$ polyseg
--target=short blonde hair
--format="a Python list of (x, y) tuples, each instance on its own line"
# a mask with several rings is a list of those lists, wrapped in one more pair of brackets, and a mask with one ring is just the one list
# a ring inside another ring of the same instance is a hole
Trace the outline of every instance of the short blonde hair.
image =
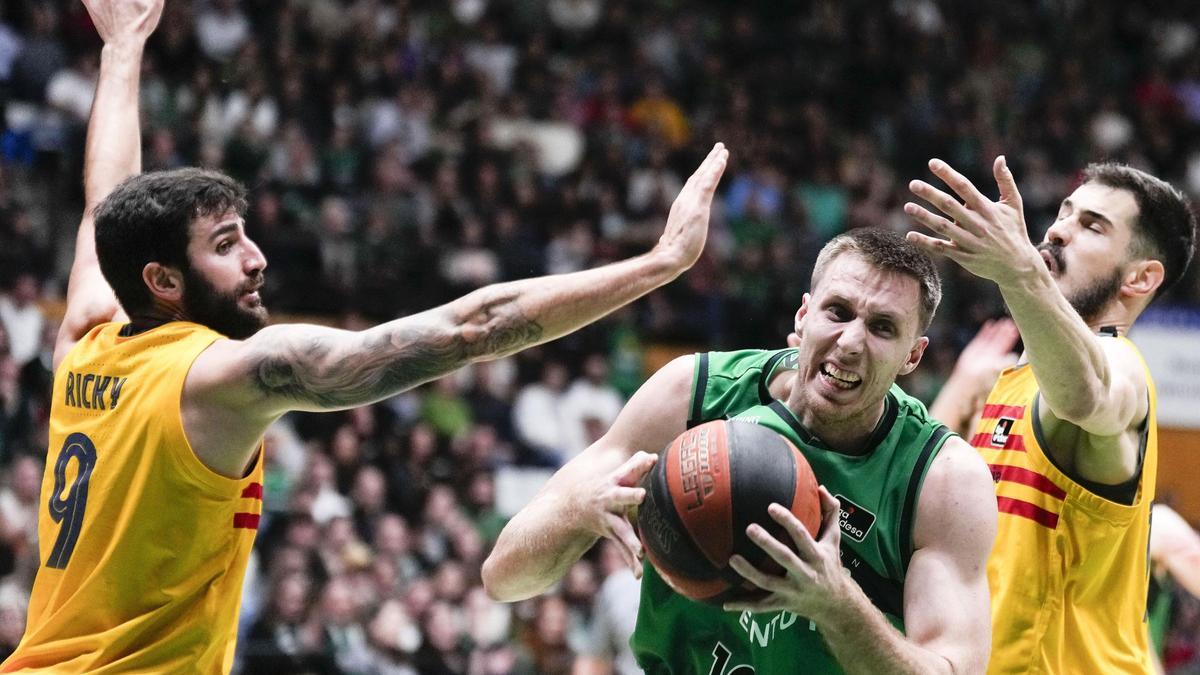
[(847, 253), (855, 253), (875, 268), (899, 273), (912, 277), (919, 283), (921, 294), (919, 333), (923, 334), (928, 329), (941, 299), (942, 293), (940, 276), (931, 258), (920, 248), (906, 240), (904, 236), (892, 231), (874, 227), (865, 227), (851, 230), (834, 237), (821, 249), (813, 269), (810, 288), (815, 290), (827, 267), (836, 258)]

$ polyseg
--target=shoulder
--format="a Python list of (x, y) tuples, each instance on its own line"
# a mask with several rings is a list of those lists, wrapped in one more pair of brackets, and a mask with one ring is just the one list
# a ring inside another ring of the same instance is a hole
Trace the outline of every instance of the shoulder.
[(896, 401), (902, 413), (908, 418), (921, 424), (932, 426), (944, 426), (942, 423), (932, 417), (924, 403), (906, 392), (897, 384), (893, 384), (888, 392)]
[(650, 396), (672, 399), (681, 397), (689, 400), (693, 381), (703, 375), (699, 372), (703, 367), (705, 354), (689, 354), (677, 357), (669, 362), (653, 374), (638, 390), (631, 399), (642, 399), (643, 404), (648, 403), (646, 399)]
[(997, 514), (994, 486), (990, 471), (978, 453), (958, 436), (949, 437), (929, 468), (920, 494), (914, 526), (914, 546), (919, 549), (928, 546), (964, 546), (975, 549), (982, 547), (986, 554), (995, 535)]
[(1097, 337), (1098, 342), (1110, 363), (1123, 371), (1133, 375), (1138, 379), (1145, 381), (1147, 376), (1147, 368), (1138, 348), (1131, 340), (1123, 337), (1119, 338)]
[(697, 361), (705, 363), (710, 373), (718, 373), (731, 377), (737, 377), (751, 371), (759, 372), (768, 362), (785, 356), (789, 353), (794, 353), (795, 349), (770, 350), (750, 349), (748, 350), (703, 352), (695, 355)]

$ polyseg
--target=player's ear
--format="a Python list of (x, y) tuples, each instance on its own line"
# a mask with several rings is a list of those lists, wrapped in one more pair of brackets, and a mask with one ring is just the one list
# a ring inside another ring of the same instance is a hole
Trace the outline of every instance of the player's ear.
[(1126, 297), (1151, 296), (1162, 284), (1165, 274), (1165, 270), (1161, 261), (1150, 259), (1135, 261), (1126, 272), (1121, 285), (1121, 294)]
[(152, 295), (161, 300), (174, 303), (179, 303), (182, 299), (184, 285), (182, 275), (176, 268), (163, 265), (157, 262), (149, 262), (143, 267), (142, 277)]
[(804, 293), (802, 297), (802, 303), (796, 313), (794, 323), (794, 331), (797, 336), (800, 334), (802, 326), (802, 322), (808, 311), (808, 306), (811, 299), (811, 293)]
[(918, 366), (929, 343), (929, 338), (925, 336), (921, 336), (916, 341), (901, 369), (899, 375), (906, 375), (912, 372)]

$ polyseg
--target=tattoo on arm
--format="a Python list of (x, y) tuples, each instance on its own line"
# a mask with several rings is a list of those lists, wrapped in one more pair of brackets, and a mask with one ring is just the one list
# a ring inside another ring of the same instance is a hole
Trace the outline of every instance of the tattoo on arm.
[(500, 357), (539, 341), (544, 332), (540, 324), (523, 315), (515, 293), (497, 297), (493, 294), (481, 294), (479, 302), (471, 302), (461, 316), (449, 316), (444, 308), (402, 319), (357, 333), (290, 327), (275, 339), (252, 364), (253, 385), (266, 396), (310, 403), (329, 410), (371, 403), (446, 374), (475, 359)]
[(469, 356), (473, 358), (497, 357), (507, 355), (540, 341), (544, 333), (543, 326), (526, 316), (518, 302), (519, 292), (512, 289), (494, 288), (480, 290), (479, 299), (458, 322), (463, 328), (463, 341)]

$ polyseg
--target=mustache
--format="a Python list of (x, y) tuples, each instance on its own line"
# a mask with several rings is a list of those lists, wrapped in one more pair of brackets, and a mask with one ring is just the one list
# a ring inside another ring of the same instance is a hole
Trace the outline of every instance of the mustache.
[(236, 291), (236, 295), (252, 292), (261, 288), (265, 283), (265, 276), (261, 273), (257, 273), (245, 282), (239, 285)]
[(1044, 242), (1037, 245), (1036, 248), (1039, 252), (1046, 251), (1053, 259), (1060, 274), (1066, 272), (1065, 260), (1062, 254), (1063, 246), (1050, 242)]

